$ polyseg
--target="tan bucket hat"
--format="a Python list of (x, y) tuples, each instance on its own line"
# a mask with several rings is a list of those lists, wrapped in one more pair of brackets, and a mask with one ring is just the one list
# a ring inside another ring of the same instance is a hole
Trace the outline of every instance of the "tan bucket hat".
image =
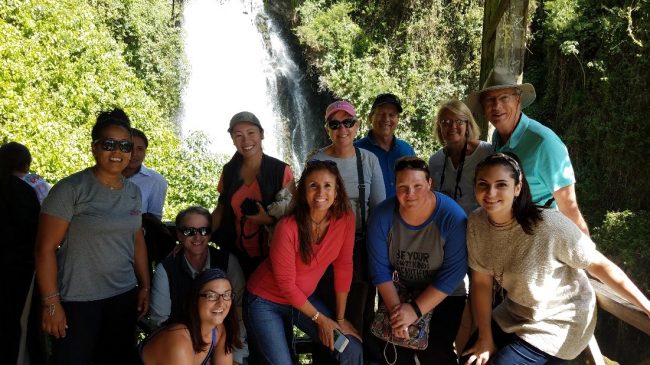
[(521, 107), (522, 109), (532, 104), (536, 97), (536, 93), (533, 85), (529, 83), (519, 83), (515, 75), (502, 68), (493, 68), (490, 72), (481, 90), (473, 92), (467, 97), (465, 102), (466, 104), (474, 114), (481, 115), (483, 114), (483, 109), (480, 100), (480, 96), (483, 92), (508, 88), (518, 88), (521, 92)]

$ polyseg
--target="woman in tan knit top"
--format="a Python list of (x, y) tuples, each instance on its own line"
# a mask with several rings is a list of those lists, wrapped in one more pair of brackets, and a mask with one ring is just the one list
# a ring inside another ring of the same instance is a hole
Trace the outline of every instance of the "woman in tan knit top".
[[(470, 292), (474, 314), (479, 330), (478, 341), (464, 353), (469, 356), (466, 364), (560, 363), (574, 358), (584, 350), (593, 334), (596, 321), (596, 301), (594, 291), (587, 278), (586, 272), (607, 284), (620, 295), (634, 304), (650, 316), (650, 302), (620, 269), (596, 250), (594, 242), (559, 211), (539, 208), (532, 203), (529, 187), (515, 155), (498, 153), (484, 159), (476, 168), (475, 181), (475, 196), (482, 209), (478, 209), (469, 217), (467, 243), (472, 282)], [(508, 292), (502, 303), (492, 310), (493, 280)]]

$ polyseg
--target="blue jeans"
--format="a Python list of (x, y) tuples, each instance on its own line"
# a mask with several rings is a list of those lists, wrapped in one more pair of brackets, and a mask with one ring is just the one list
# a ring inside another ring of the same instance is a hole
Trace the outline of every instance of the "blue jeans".
[[(316, 343), (321, 344), (315, 323), (297, 309), (287, 304), (278, 304), (255, 295), (246, 290), (243, 306), (243, 315), (248, 335), (254, 344), (259, 360), (271, 365), (284, 365), (292, 363), (290, 348), (285, 334), (287, 327), (291, 330), (290, 326), (295, 325), (308, 335)], [(335, 351), (330, 352), (333, 358), (337, 359), (342, 364), (363, 364), (363, 351), (361, 342), (353, 336), (347, 336), (350, 342), (342, 354)], [(331, 313), (319, 299), (312, 295), (308, 300), (323, 314), (331, 318)]]
[(556, 365), (563, 364), (564, 360), (552, 356), (540, 350), (518, 337), (514, 336), (513, 341), (502, 347), (495, 353), (490, 361), (490, 365), (513, 365), (511, 364), (524, 365), (541, 364)]

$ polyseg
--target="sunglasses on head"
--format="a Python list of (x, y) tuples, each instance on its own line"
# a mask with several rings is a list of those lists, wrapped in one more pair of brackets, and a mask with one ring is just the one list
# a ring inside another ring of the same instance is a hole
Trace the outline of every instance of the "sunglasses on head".
[(186, 227), (179, 230), (181, 231), (182, 235), (187, 237), (191, 237), (197, 234), (197, 233), (202, 236), (207, 236), (209, 233), (209, 227), (202, 227), (198, 228), (190, 227)]
[(308, 161), (307, 160), (306, 166), (309, 167), (326, 166), (335, 167), (337, 166), (336, 162), (335, 162), (331, 160), (323, 160), (313, 159)]
[(425, 161), (418, 158), (411, 158), (407, 159), (402, 159), (397, 161), (395, 167), (395, 172), (400, 171), (406, 169), (412, 169), (428, 171), (428, 167)]
[(349, 118), (341, 121), (333, 120), (329, 120), (327, 123), (328, 128), (332, 130), (336, 130), (337, 129), (342, 125), (347, 128), (351, 128), (355, 125), (356, 121), (356, 118)]
[(107, 151), (115, 151), (118, 147), (120, 151), (127, 153), (131, 152), (133, 148), (133, 142), (126, 140), (117, 140), (108, 138), (110, 139), (99, 139), (92, 142), (95, 144), (99, 143), (102, 150)]

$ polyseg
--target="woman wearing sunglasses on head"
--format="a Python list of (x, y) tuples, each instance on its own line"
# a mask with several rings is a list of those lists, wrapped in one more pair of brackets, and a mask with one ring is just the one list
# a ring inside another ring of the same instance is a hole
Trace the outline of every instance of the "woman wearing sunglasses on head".
[(42, 321), (44, 331), (53, 336), (53, 364), (109, 364), (126, 363), (135, 342), (135, 321), (148, 311), (150, 282), (145, 242), (141, 228), (141, 196), (138, 187), (123, 178), (122, 171), (127, 165), (131, 156), (132, 147), (130, 122), (128, 116), (120, 109), (100, 113), (91, 131), (92, 140), (91, 147), (95, 165), (62, 179), (52, 188), (42, 207), (36, 245), (36, 275), (43, 302)]
[[(585, 349), (594, 332), (596, 321), (596, 298), (586, 273), (604, 282), (619, 295), (640, 308), (646, 315), (650, 316), (650, 302), (619, 268), (596, 250), (594, 242), (558, 210), (540, 208), (532, 202), (530, 189), (515, 155), (499, 153), (486, 157), (476, 168), (475, 196), (481, 207), (471, 214), (468, 223), (468, 250), (472, 281), (471, 287), (472, 305), (478, 325), (478, 341), (463, 354), (469, 357), (466, 364), (559, 364), (576, 357)], [(506, 290), (505, 298), (496, 308), (492, 309), (493, 287), (494, 280)]]
[(232, 285), (225, 272), (215, 267), (202, 272), (190, 283), (185, 300), (184, 311), (172, 323), (158, 331), (143, 341), (137, 348), (137, 357), (133, 363), (148, 365), (233, 365), (232, 351), (240, 345), (238, 330), (238, 313), (231, 308), (232, 302), (235, 298)]
[(215, 242), (230, 249), (238, 259), (246, 277), (250, 275), (268, 254), (269, 235), (267, 230), (285, 213), (295, 188), (293, 173), (286, 163), (263, 153), (262, 146), (264, 131), (258, 118), (252, 113), (244, 111), (236, 114), (231, 118), (228, 131), (237, 150), (229, 162), (224, 165), (217, 189), (219, 193), (218, 205), (212, 213), (212, 227), (215, 232)]
[[(285, 338), (285, 333), (295, 325), (309, 335), (312, 340), (331, 350), (330, 354), (342, 364), (363, 364), (362, 346), (354, 329), (346, 318), (345, 311), (352, 275), (352, 254), (354, 241), (355, 221), (336, 164), (331, 161), (308, 161), (300, 179), (290, 214), (279, 222), (273, 236), (269, 258), (264, 261), (253, 274), (247, 284), (247, 292), (244, 301), (244, 318), (248, 332), (257, 348), (259, 364), (292, 364), (290, 339)], [(335, 311), (331, 311), (314, 292), (317, 285), (330, 263), (333, 267), (336, 305)], [(348, 338), (339, 337), (339, 341), (335, 341), (335, 331), (339, 331)], [(346, 347), (335, 346), (346, 342)]]
[[(168, 320), (173, 322), (182, 316), (186, 310), (183, 306), (192, 286), (192, 282), (195, 277), (205, 270), (213, 268), (218, 268), (226, 272), (232, 284), (233, 295), (235, 299), (232, 305), (241, 319), (241, 302), (245, 286), (245, 281), (243, 273), (237, 259), (226, 248), (217, 249), (208, 245), (211, 231), (211, 214), (207, 209), (197, 206), (193, 206), (183, 210), (177, 214), (175, 222), (177, 239), (181, 246), (175, 253), (165, 258), (156, 268), (153, 279), (153, 285), (151, 295), (151, 307), (148, 323), (157, 328)], [(243, 345), (233, 349), (233, 358), (235, 363), (243, 364), (243, 360), (248, 354), (248, 347), (242, 339)], [(242, 321), (239, 325), (239, 331), (243, 339), (245, 335), (245, 329)]]
[(463, 102), (456, 100), (449, 100), (440, 106), (436, 118), (434, 133), (443, 147), (432, 155), (429, 160), (429, 167), (434, 186), (434, 190), (439, 191), (453, 198), (464, 210), (468, 214), (478, 207), (474, 194), (473, 188), (475, 167), (486, 156), (493, 153), (493, 146), (487, 142), (479, 140), (480, 130), (471, 112)]
[[(466, 290), (463, 278), (467, 272), (466, 229), (466, 214), (450, 197), (430, 190), (432, 183), (426, 163), (417, 157), (403, 157), (396, 162), (396, 196), (385, 201), (376, 208), (369, 221), (368, 242), (370, 274), (383, 302), (378, 312), (386, 313), (385, 320), (379, 323), (379, 315), (373, 324), (373, 333), (379, 336), (374, 329), (381, 327), (383, 336), (384, 360), (386, 364), (414, 364), (414, 357), (418, 358), (420, 364), (458, 364), (454, 348), (454, 340), (459, 327), (465, 302)], [(424, 338), (424, 332), (429, 331), (426, 349), (420, 350), (388, 344), (396, 339)], [(427, 327), (425, 315), (431, 319)]]
[[(367, 324), (374, 306), (375, 290), (369, 282), (367, 271), (367, 250), (365, 246), (366, 223), (369, 212), (376, 206), (385, 199), (385, 188), (380, 164), (376, 156), (368, 150), (356, 148), (353, 144), (359, 128), (356, 111), (353, 105), (349, 101), (341, 100), (332, 103), (327, 107), (325, 115), (325, 126), (332, 143), (315, 154), (312, 158), (322, 160), (332, 160), (336, 163), (345, 187), (351, 205), (356, 215), (356, 227), (354, 255), (354, 275), (348, 307), (348, 315), (356, 329), (362, 334)], [(317, 291), (324, 295), (327, 291), (331, 292), (331, 276), (329, 272)]]

